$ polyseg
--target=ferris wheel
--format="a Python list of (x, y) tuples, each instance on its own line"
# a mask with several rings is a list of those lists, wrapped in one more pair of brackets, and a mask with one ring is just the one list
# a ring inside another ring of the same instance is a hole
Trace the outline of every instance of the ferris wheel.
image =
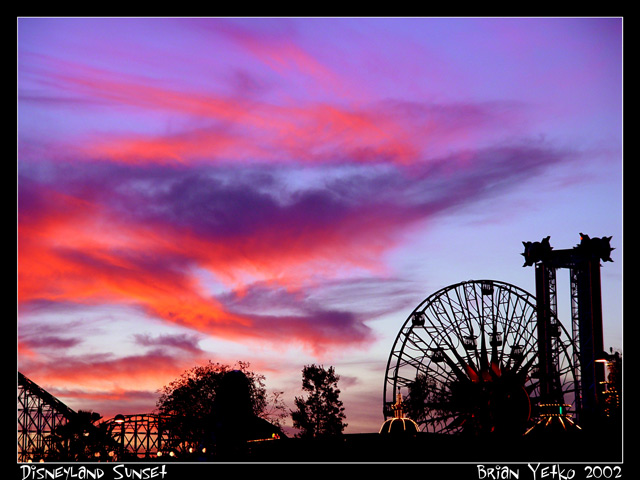
[[(513, 285), (493, 280), (472, 280), (445, 287), (428, 297), (414, 309), (400, 329), (388, 359), (384, 390), (384, 413), (386, 419), (397, 394), (402, 394), (408, 417), (417, 422), (422, 431), (440, 433), (522, 432), (536, 416), (541, 402), (538, 357), (536, 297)], [(552, 350), (553, 382), (560, 402), (571, 409), (577, 392), (576, 368), (572, 361), (576, 349), (573, 340), (560, 323), (555, 320)]]

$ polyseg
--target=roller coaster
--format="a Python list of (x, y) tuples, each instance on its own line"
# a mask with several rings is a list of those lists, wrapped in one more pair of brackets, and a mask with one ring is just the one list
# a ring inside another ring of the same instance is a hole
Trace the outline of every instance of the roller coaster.
[(165, 454), (171, 456), (176, 454), (182, 446), (171, 433), (171, 417), (167, 415), (152, 414), (130, 415), (118, 415), (97, 424), (88, 412), (76, 412), (25, 376), (18, 372), (18, 462), (34, 462), (52, 460), (114, 461), (156, 458)]

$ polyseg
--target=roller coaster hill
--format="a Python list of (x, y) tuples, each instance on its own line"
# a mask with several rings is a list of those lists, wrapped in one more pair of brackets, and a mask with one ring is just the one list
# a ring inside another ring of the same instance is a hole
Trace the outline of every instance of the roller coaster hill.
[[(550, 236), (536, 242), (524, 242), (524, 267), (535, 268), (535, 294), (499, 280), (469, 280), (445, 287), (427, 297), (413, 310), (399, 330), (386, 364), (383, 398), (383, 421), (379, 432), (309, 440), (287, 437), (278, 428), (257, 417), (232, 414), (233, 406), (243, 402), (235, 400), (227, 403), (227, 431), (235, 439), (233, 444), (214, 441), (216, 434), (203, 438), (183, 438), (180, 418), (156, 414), (120, 415), (99, 423), (85, 412), (75, 412), (19, 372), (18, 377), (18, 461), (58, 460), (121, 461), (216, 461), (220, 460), (265, 461), (409, 461), (413, 462), (560, 461), (620, 461), (622, 456), (622, 358), (619, 352), (604, 351), (600, 262), (611, 262), (611, 237), (593, 238), (580, 233), (580, 243), (571, 249), (557, 250), (550, 245)], [(568, 268), (570, 281), (571, 319), (565, 327), (557, 315), (556, 270)]]

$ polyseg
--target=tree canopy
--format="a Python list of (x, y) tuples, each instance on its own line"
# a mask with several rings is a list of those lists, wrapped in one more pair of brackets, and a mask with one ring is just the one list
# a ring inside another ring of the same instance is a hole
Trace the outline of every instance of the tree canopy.
[(198, 444), (211, 437), (213, 431), (220, 433), (221, 418), (235, 417), (236, 425), (250, 417), (258, 417), (268, 421), (278, 428), (280, 419), (284, 416), (284, 407), (277, 392), (271, 397), (267, 395), (264, 376), (251, 371), (247, 362), (238, 362), (232, 366), (210, 362), (206, 365), (194, 367), (186, 371), (178, 378), (160, 390), (161, 395), (157, 402), (158, 412), (172, 416), (172, 433), (186, 445)]
[(297, 410), (291, 412), (294, 427), (300, 430), (299, 437), (320, 437), (341, 434), (347, 424), (343, 422), (345, 418), (343, 403), (339, 398), (340, 390), (336, 387), (340, 377), (336, 375), (334, 367), (325, 368), (317, 365), (308, 365), (303, 368), (302, 375), (302, 389), (309, 394), (307, 398), (301, 397), (295, 397), (295, 403)]
[(215, 398), (225, 374), (237, 370), (241, 371), (249, 380), (250, 408), (255, 415), (261, 416), (267, 407), (267, 396), (264, 383), (265, 379), (264, 375), (257, 374), (249, 370), (249, 364), (245, 362), (238, 362), (233, 366), (213, 362), (209, 361), (206, 365), (194, 367), (186, 371), (179, 377), (160, 390), (161, 395), (157, 403), (160, 413), (199, 418), (204, 418), (212, 414), (212, 410)]
[(56, 426), (49, 439), (49, 447), (45, 457), (47, 461), (94, 461), (98, 455), (107, 458), (107, 451), (117, 448), (116, 444), (109, 435), (106, 423), (96, 424), (102, 417), (97, 412), (79, 410), (66, 422)]

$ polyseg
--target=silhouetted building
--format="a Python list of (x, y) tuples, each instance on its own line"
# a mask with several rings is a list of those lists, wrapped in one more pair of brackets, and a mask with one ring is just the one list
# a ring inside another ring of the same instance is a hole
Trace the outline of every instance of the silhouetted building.
[(280, 428), (254, 414), (251, 400), (250, 381), (243, 372), (236, 370), (226, 373), (217, 390), (214, 402), (213, 413), (209, 423), (210, 433), (210, 440), (219, 454), (231, 454), (238, 453), (247, 447), (248, 442), (252, 442), (282, 439), (286, 437)]

